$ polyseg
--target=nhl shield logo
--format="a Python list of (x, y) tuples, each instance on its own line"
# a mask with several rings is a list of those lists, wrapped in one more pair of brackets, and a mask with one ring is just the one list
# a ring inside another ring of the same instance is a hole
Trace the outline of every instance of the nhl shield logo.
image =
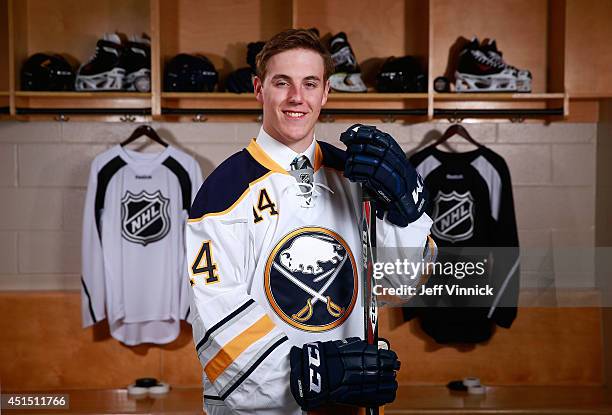
[(159, 190), (153, 194), (143, 191), (136, 195), (128, 191), (122, 199), (122, 236), (126, 239), (132, 242), (141, 244), (145, 246), (150, 243), (160, 240), (168, 234), (170, 227), (169, 212), (168, 214), (169, 199), (164, 197)]
[(357, 270), (354, 258), (348, 246), (340, 236), (329, 230), (317, 227), (305, 227), (296, 230), (283, 237), (276, 245), (269, 257), (266, 265), (264, 282), (266, 295), (270, 304), (279, 317), (292, 326), (305, 331), (326, 331), (338, 326), (348, 318), (355, 304), (357, 296)]
[(432, 227), (433, 234), (437, 237), (452, 243), (468, 239), (473, 236), (474, 228), (474, 208), (473, 197), (469, 191), (461, 194), (454, 191), (449, 194), (439, 192), (435, 198), (435, 205), (433, 213), (434, 223)]

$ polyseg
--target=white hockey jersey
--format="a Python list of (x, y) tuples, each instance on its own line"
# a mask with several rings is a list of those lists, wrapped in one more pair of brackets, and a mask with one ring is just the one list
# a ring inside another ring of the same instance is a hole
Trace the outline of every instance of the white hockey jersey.
[(92, 163), (84, 210), (82, 249), (82, 310), (83, 328), (107, 318), (112, 337), (128, 345), (134, 345), (147, 342), (161, 344), (171, 342), (179, 335), (180, 319), (188, 319), (190, 295), (186, 266), (184, 235), (190, 204), (202, 182), (201, 170), (194, 158), (170, 146), (159, 153), (142, 153), (129, 150), (117, 145), (97, 156)]
[[(297, 414), (301, 412), (290, 391), (288, 354), (291, 347), (313, 341), (340, 339), (355, 336), (363, 338), (364, 328), (361, 292), (362, 267), (360, 230), (361, 208), (359, 187), (343, 177), (345, 153), (329, 144), (315, 141), (305, 153), (314, 162), (314, 186), (312, 198), (304, 196), (296, 180), (287, 170), (296, 153), (272, 139), (262, 129), (256, 141), (221, 164), (205, 181), (192, 206), (186, 233), (189, 268), (194, 296), (194, 341), (204, 372), (205, 411), (211, 414), (240, 413)], [(395, 227), (386, 221), (378, 221), (377, 246), (402, 247), (418, 247), (421, 256), (428, 239), (431, 221), (426, 214), (406, 228)]]

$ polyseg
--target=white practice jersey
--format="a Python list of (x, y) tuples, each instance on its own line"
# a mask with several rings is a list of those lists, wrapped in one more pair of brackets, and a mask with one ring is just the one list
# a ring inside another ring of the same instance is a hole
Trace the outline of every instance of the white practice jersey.
[[(359, 187), (343, 177), (345, 153), (327, 143), (314, 141), (314, 189), (311, 197), (304, 196), (295, 178), (274, 161), (254, 139), (247, 148), (227, 159), (208, 177), (194, 201), (186, 231), (188, 260), (196, 314), (193, 326), (197, 353), (204, 370), (205, 409), (212, 414), (238, 413), (297, 414), (301, 412), (290, 391), (288, 354), (292, 345), (301, 346), (306, 342), (340, 339), (355, 336), (364, 338), (364, 315), (361, 299), (362, 260), (360, 231), (361, 207)], [(404, 229), (378, 220), (377, 246), (418, 246), (420, 255), (427, 244), (431, 221), (426, 214)]]
[(92, 163), (85, 204), (82, 247), (82, 309), (83, 327), (87, 327), (106, 318), (113, 337), (128, 345), (147, 343), (165, 344), (174, 340), (179, 334), (181, 319), (188, 319), (190, 295), (186, 266), (184, 235), (190, 205), (202, 181), (201, 169), (193, 157), (170, 146), (159, 153), (141, 153), (129, 150), (117, 145), (97, 156)]

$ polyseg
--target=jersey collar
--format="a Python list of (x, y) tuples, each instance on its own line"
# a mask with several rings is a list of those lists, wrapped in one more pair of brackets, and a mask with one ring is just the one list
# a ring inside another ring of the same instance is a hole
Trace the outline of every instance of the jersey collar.
[(247, 149), (256, 160), (265, 167), (272, 171), (287, 173), (293, 160), (300, 155), (306, 155), (313, 164), (315, 171), (319, 169), (322, 163), (322, 152), (315, 138), (307, 149), (302, 153), (298, 153), (278, 141), (272, 137), (261, 127), (257, 138), (251, 142)]

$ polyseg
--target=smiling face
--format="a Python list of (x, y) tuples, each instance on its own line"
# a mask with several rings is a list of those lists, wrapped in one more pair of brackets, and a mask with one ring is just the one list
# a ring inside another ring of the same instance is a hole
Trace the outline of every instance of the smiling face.
[(274, 138), (299, 153), (303, 152), (312, 142), (315, 124), (319, 116), (321, 108), (327, 101), (329, 89), (329, 83), (325, 81), (323, 58), (315, 51), (300, 48), (288, 50), (272, 56), (267, 63), (265, 77), (263, 81), (256, 76), (254, 80), (255, 93), (258, 101), (263, 104), (263, 129)]

